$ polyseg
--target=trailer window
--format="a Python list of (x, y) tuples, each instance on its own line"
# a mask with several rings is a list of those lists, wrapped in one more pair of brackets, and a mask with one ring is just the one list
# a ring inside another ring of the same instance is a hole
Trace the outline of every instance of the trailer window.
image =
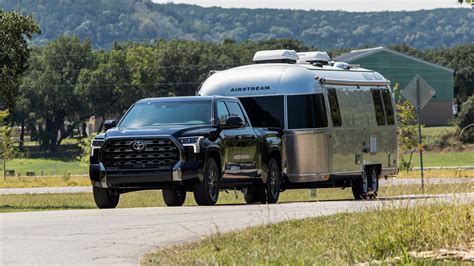
[(394, 113), (390, 93), (388, 89), (382, 89), (382, 96), (385, 109), (386, 121), (388, 125), (394, 125), (395, 121), (394, 117)]
[(280, 128), (284, 128), (284, 101), (283, 96), (263, 96), (261, 97), (251, 97), (239, 98), (248, 115), (253, 127)]
[(309, 95), (296, 95), (288, 96), (288, 129), (311, 128), (320, 128), (328, 126), (324, 98), (322, 94), (313, 94)]
[(328, 98), (332, 121), (334, 127), (340, 127), (342, 124), (342, 122), (340, 110), (337, 96), (336, 91), (334, 88), (328, 88)]
[(375, 109), (376, 115), (377, 124), (380, 125), (385, 125), (385, 117), (382, 100), (380, 90), (378, 89), (372, 89), (371, 91)]

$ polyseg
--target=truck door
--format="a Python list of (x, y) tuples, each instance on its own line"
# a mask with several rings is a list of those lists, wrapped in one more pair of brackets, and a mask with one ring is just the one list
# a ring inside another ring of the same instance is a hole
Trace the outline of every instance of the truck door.
[(258, 140), (254, 130), (251, 126), (247, 118), (244, 114), (243, 109), (239, 102), (235, 101), (227, 101), (226, 103), (230, 114), (232, 115), (239, 116), (242, 120), (246, 122), (245, 127), (238, 129), (239, 133), (240, 145), (240, 172), (241, 178), (248, 177), (256, 177), (257, 173), (258, 147)]
[[(224, 144), (223, 147), (225, 164), (224, 165), (224, 179), (230, 178), (234, 178), (240, 174), (240, 130), (236, 129), (225, 129), (220, 132)], [(226, 119), (230, 114), (226, 105), (224, 101), (221, 100), (217, 102), (217, 117), (219, 123), (225, 123)]]

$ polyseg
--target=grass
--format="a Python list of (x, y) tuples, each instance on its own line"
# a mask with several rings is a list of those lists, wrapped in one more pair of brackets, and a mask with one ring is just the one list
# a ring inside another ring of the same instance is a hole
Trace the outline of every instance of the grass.
[[(424, 170), (424, 177), (427, 178), (466, 178), (470, 177), (474, 178), (474, 170), (467, 170), (455, 169), (457, 170), (449, 169), (443, 169), (439, 170)], [(418, 170), (407, 171), (405, 170), (400, 170), (397, 176), (399, 178), (419, 178), (420, 176), (420, 171)]]
[(90, 180), (88, 176), (71, 176), (65, 175), (61, 177), (56, 176), (52, 177), (8, 177), (4, 180), (0, 177), (0, 188), (26, 188), (49, 187), (58, 187), (81, 186), (91, 186)]
[(413, 261), (406, 252), (430, 250), (445, 248), (467, 247), (474, 237), (474, 222), (472, 214), (473, 205), (438, 204), (413, 208), (405, 207), (397, 209), (376, 210), (363, 213), (347, 213), (324, 217), (311, 218), (266, 225), (230, 233), (214, 235), (201, 241), (160, 250), (145, 256), (142, 260), (143, 265), (254, 265), (326, 265), (344, 265), (388, 259), (398, 256), (403, 257), (399, 263), (410, 265)]
[[(438, 166), (474, 166), (474, 151), (464, 151), (462, 152), (423, 152), (423, 161), (425, 167)], [(419, 158), (419, 153), (413, 153), (412, 161), (411, 163), (412, 167), (420, 167)], [(406, 161), (410, 160), (409, 159), (410, 154), (404, 154), (403, 156)]]
[(428, 137), (434, 137), (438, 136), (442, 134), (455, 132), (456, 131), (456, 127), (450, 126), (441, 126), (437, 127), (426, 127), (422, 128), (422, 135)]
[[(0, 212), (37, 211), (53, 210), (76, 209), (85, 209), (96, 208), (93, 198), (91, 193), (70, 193), (66, 194), (33, 194), (11, 195), (0, 195)], [(348, 200), (353, 199), (352, 193), (350, 188), (342, 190), (338, 188), (322, 189), (317, 190), (317, 194), (314, 198), (310, 196), (309, 190), (305, 189), (299, 190), (289, 190), (282, 193), (279, 202), (315, 201), (334, 200)], [(160, 191), (140, 191), (121, 195), (120, 202), (117, 208), (148, 207), (156, 207), (165, 206)], [(474, 192), (474, 183), (466, 184), (431, 184), (425, 185), (425, 191), (429, 194), (436, 194), (460, 192)], [(415, 185), (404, 185), (400, 186), (381, 187), (379, 193), (379, 197), (382, 197), (421, 193), (419, 186)], [(239, 192), (229, 191), (229, 193), (223, 192), (220, 193), (218, 204), (244, 204), (243, 195)], [(185, 205), (196, 205), (191, 192), (187, 194)]]
[[(63, 160), (52, 158), (28, 158), (26, 159), (14, 159), (11, 161), (7, 162), (6, 169), (9, 170), (15, 170), (15, 175), (26, 175), (26, 172), (34, 172), (38, 176), (43, 175), (47, 176), (56, 175), (67, 175), (68, 173), (72, 175), (79, 175), (88, 173), (88, 165), (83, 165), (77, 160)], [(3, 166), (0, 167), (3, 171)]]

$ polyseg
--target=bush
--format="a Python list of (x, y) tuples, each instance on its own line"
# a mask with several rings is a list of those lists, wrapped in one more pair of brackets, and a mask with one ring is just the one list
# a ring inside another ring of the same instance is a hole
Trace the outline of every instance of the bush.
[[(474, 95), (468, 98), (461, 106), (461, 111), (455, 121), (456, 124), (462, 129), (469, 126), (469, 125), (474, 124)], [(474, 125), (463, 131), (461, 138), (464, 142), (470, 142), (470, 143), (474, 142)]]

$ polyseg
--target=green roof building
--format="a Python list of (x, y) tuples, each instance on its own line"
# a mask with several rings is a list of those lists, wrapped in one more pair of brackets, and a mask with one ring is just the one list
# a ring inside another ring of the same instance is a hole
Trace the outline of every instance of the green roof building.
[(426, 106), (422, 109), (420, 119), (423, 124), (430, 125), (446, 125), (453, 117), (454, 81), (454, 70), (417, 58), (382, 47), (370, 48), (372, 49), (355, 50), (339, 56), (334, 59), (337, 61), (341, 61), (353, 64), (357, 64), (362, 67), (374, 70), (378, 72), (391, 81), (392, 86), (398, 83), (402, 90), (406, 87), (413, 78), (418, 74), (429, 83), (432, 88), (436, 91), (435, 95)]

